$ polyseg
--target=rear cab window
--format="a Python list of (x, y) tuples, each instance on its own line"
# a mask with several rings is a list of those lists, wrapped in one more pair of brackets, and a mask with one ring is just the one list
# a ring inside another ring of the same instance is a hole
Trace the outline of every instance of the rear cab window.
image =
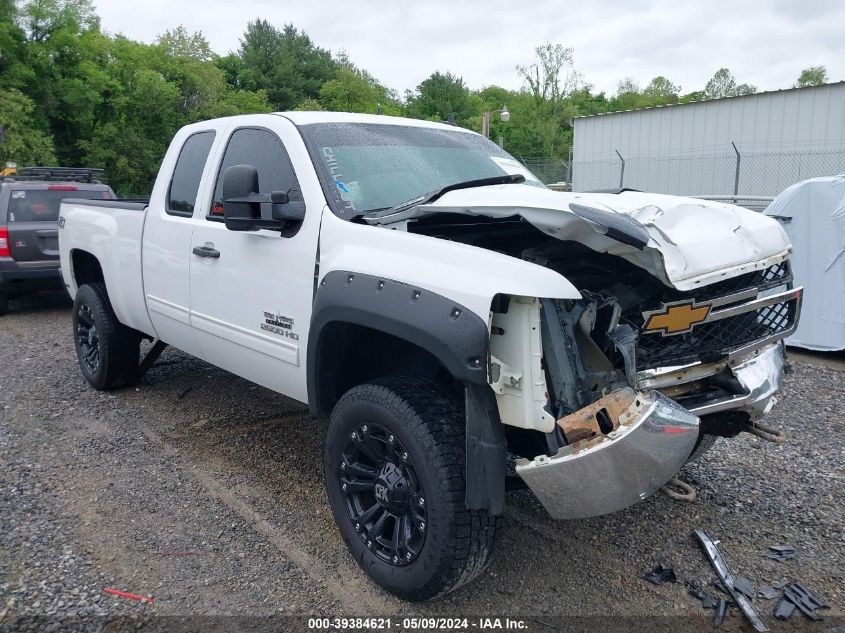
[(11, 188), (8, 210), (8, 222), (57, 222), (61, 201), (66, 198), (89, 199), (113, 199), (111, 189), (99, 187), (95, 189), (72, 185), (58, 185), (38, 188), (22, 186)]
[(166, 210), (167, 214), (188, 217), (192, 216), (196, 203), (199, 187), (208, 157), (215, 138), (215, 132), (210, 130), (195, 133), (187, 138), (180, 151), (174, 170), (167, 196)]

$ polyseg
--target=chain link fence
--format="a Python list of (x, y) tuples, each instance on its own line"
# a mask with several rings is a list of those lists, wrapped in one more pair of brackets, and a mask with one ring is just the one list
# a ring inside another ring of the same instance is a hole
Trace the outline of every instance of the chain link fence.
[(730, 145), (725, 151), (718, 152), (647, 156), (626, 156), (618, 151), (613, 159), (573, 161), (572, 185), (575, 192), (624, 187), (652, 192), (683, 195), (775, 196), (794, 183), (811, 178), (845, 173), (845, 148), (792, 151), (764, 150), (746, 151)]
[(563, 158), (537, 157), (519, 157), (521, 162), (544, 184), (571, 183), (570, 160)]

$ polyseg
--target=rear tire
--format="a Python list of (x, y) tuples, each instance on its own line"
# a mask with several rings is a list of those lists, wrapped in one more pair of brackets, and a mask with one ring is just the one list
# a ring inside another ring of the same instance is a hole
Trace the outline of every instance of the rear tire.
[(331, 415), (325, 453), (326, 483), (330, 506), (342, 536), (355, 559), (372, 580), (397, 597), (412, 601), (428, 600), (449, 592), (472, 580), (488, 566), (500, 528), (500, 518), (483, 511), (471, 511), (465, 507), (465, 423), (462, 406), (433, 383), (421, 379), (394, 377), (352, 387), (338, 402)]
[(5, 315), (8, 311), (8, 296), (4, 293), (0, 293), (0, 316)]
[(91, 386), (98, 390), (106, 390), (118, 388), (134, 382), (138, 372), (141, 336), (134, 330), (127, 327), (119, 322), (110, 304), (104, 284), (85, 284), (77, 291), (73, 307), (73, 322), (74, 342), (80, 367), (84, 376)]

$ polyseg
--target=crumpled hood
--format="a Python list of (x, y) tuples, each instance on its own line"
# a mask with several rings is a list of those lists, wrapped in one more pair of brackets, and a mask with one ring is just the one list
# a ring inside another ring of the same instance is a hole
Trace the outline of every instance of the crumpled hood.
[[(445, 212), (494, 217), (520, 216), (542, 231), (559, 239), (577, 241), (597, 251), (618, 255), (647, 270), (675, 288), (688, 290), (750, 271), (767, 267), (786, 258), (791, 250), (789, 239), (778, 222), (759, 213), (734, 205), (677, 196), (639, 192), (605, 193), (564, 193), (529, 185), (511, 184), (450, 191), (433, 203), (414, 208), (414, 216)], [(595, 224), (573, 212), (569, 207), (570, 202), (630, 216), (643, 225), (649, 234), (648, 244), (641, 250), (608, 237)]]

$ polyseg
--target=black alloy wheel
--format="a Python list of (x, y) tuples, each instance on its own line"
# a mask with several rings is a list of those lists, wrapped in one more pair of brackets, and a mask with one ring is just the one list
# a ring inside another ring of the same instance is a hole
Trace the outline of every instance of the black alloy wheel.
[(368, 549), (386, 563), (396, 566), (401, 566), (413, 562), (422, 550), (425, 540), (427, 522), (424, 491), (413, 460), (400, 441), (383, 426), (371, 422), (362, 424), (348, 435), (337, 473), (350, 521)]
[(80, 362), (90, 374), (96, 374), (99, 368), (100, 360), (99, 338), (93, 312), (89, 306), (85, 304), (80, 304), (77, 309), (76, 318), (76, 343), (79, 350), (80, 350), (79, 357)]
[(490, 560), (499, 531), (500, 518), (481, 510), (469, 510), (465, 503), (466, 442), (463, 404), (452, 392), (427, 378), (410, 376), (389, 376), (351, 387), (335, 404), (327, 431), (324, 467), (328, 500), (337, 526), (355, 561), (375, 583), (402, 599), (415, 601), (430, 600), (460, 587), (481, 573)]

